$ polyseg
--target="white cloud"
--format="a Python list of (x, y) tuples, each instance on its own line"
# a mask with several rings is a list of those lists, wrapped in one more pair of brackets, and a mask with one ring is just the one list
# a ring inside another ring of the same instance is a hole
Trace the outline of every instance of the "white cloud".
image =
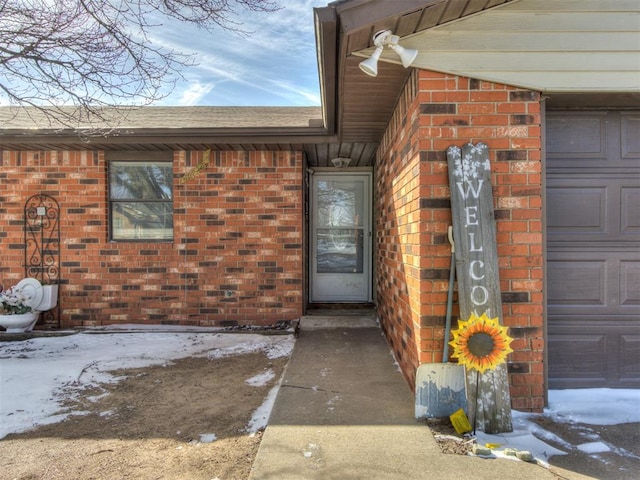
[(214, 87), (214, 83), (209, 83), (203, 84), (197, 81), (188, 86), (188, 88), (182, 92), (178, 101), (179, 104), (185, 106), (190, 106), (197, 105)]
[(300, 105), (320, 105), (319, 87), (312, 91), (308, 88), (302, 88), (298, 85), (287, 82), (277, 81), (273, 84), (283, 96), (290, 99), (292, 102), (298, 101)]
[(184, 81), (179, 81), (176, 88), (161, 104), (168, 105), (237, 105), (252, 106), (267, 105), (292, 106), (320, 104), (313, 15), (313, 7), (324, 6), (328, 1), (312, 0), (281, 0), (282, 9), (276, 12), (268, 13), (240, 12), (241, 29), (252, 32), (249, 36), (242, 36), (237, 33), (221, 30), (209, 32), (191, 28), (183, 24), (166, 24), (155, 29), (153, 41), (175, 50), (194, 55), (198, 65), (183, 71)]

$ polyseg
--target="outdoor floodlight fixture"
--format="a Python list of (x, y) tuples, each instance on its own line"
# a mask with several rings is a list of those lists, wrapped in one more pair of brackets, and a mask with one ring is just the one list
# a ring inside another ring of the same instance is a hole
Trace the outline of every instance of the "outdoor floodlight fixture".
[(343, 168), (348, 167), (351, 161), (351, 158), (345, 157), (336, 157), (331, 160), (331, 162), (335, 168)]
[(381, 30), (373, 35), (373, 42), (376, 48), (370, 58), (364, 61), (359, 64), (360, 69), (366, 74), (374, 77), (377, 76), (377, 64), (385, 45), (393, 49), (400, 58), (402, 65), (406, 68), (410, 66), (418, 54), (418, 50), (405, 48), (399, 45), (400, 36), (394, 35), (388, 30)]

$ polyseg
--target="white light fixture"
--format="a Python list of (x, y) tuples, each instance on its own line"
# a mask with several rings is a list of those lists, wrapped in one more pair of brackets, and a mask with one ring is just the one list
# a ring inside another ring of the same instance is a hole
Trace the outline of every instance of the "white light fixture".
[(336, 157), (331, 160), (331, 162), (335, 168), (343, 168), (348, 167), (351, 161), (351, 158), (345, 157)]
[(418, 51), (414, 49), (403, 48), (399, 43), (400, 38), (396, 35), (393, 35), (391, 31), (387, 30), (382, 30), (373, 35), (373, 42), (376, 48), (370, 58), (360, 63), (359, 66), (362, 71), (368, 75), (373, 76), (377, 76), (377, 64), (385, 45), (387, 45), (397, 53), (401, 60), (403, 67), (408, 68), (417, 56)]
[(390, 46), (399, 56), (404, 67), (407, 68), (410, 66), (417, 56), (418, 51), (414, 49), (409, 49), (405, 48), (398, 44), (390, 44)]
[(368, 75), (373, 77), (377, 76), (377, 66), (378, 60), (382, 53), (384, 47), (380, 46), (375, 49), (374, 53), (370, 57), (370, 58), (360, 63), (359, 66), (362, 71)]

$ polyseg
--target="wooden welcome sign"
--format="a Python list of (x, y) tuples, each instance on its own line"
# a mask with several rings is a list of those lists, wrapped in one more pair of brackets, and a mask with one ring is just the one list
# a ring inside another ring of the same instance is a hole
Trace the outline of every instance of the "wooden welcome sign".
[[(492, 188), (490, 174), (489, 150), (485, 143), (467, 144), (461, 148), (452, 145), (447, 151), (451, 198), (452, 220), (455, 244), (456, 270), (458, 282), (458, 294), (461, 320), (468, 320), (472, 314), (479, 316), (485, 313), (488, 317), (495, 318), (502, 324), (502, 312)], [(494, 369), (478, 374), (472, 371), (467, 371), (467, 398), (468, 414), (485, 433), (502, 433), (512, 431), (512, 425), (509, 386), (506, 364), (502, 362)]]

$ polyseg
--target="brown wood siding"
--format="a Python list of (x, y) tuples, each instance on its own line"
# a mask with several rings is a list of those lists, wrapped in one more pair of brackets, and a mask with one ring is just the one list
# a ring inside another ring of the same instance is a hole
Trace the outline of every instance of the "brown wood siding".
[(640, 387), (640, 134), (640, 111), (583, 111), (549, 112), (547, 118), (547, 256), (549, 388), (608, 387)]

